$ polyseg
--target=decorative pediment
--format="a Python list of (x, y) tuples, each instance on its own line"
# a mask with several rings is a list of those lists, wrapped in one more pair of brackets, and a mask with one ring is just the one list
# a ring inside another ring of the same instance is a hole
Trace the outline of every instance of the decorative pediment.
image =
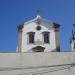
[(45, 48), (41, 46), (37, 46), (33, 48), (32, 47), (33, 52), (44, 52), (44, 50)]

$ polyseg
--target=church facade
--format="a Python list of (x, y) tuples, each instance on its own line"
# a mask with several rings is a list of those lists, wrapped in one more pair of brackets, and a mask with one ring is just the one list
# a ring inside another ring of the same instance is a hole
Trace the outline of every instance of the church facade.
[(24, 23), (18, 26), (19, 35), (19, 39), (17, 52), (55, 52), (55, 51), (59, 52), (60, 50), (59, 34), (60, 30), (60, 25), (56, 23), (52, 22), (50, 22), (44, 19), (39, 15), (37, 15), (35, 19), (34, 17), (34, 19)]

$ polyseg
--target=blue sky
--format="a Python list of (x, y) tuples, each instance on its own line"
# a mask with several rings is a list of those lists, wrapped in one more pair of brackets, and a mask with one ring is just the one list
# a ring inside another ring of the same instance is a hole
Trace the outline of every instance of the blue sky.
[(69, 40), (71, 36), (72, 26), (73, 23), (74, 25), (75, 21), (75, 0), (0, 0), (0, 52), (15, 52), (16, 50), (17, 45), (18, 37), (17, 25), (23, 22), (25, 22), (32, 19), (36, 16), (37, 12), (36, 14), (36, 10), (40, 9), (41, 11), (41, 13), (42, 17), (43, 17), (49, 20), (59, 23), (61, 25), (60, 32), (60, 40), (61, 50), (64, 51), (69, 51), (71, 50)]

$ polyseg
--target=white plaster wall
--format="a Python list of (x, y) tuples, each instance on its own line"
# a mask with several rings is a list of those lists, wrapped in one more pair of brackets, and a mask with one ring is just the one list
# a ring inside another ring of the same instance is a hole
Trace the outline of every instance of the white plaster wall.
[[(30, 52), (32, 48), (37, 46), (42, 46), (42, 47), (45, 47), (45, 52), (52, 51), (56, 49), (56, 44), (55, 44), (55, 32), (54, 32), (54, 29), (52, 28), (51, 27), (49, 28), (48, 26), (51, 26), (47, 24), (47, 27), (45, 22), (45, 26), (43, 22), (41, 26), (42, 29), (38, 31), (36, 30), (37, 24), (35, 22), (32, 22), (26, 25), (24, 25), (23, 32), (22, 32), (22, 52)], [(28, 32), (35, 32), (35, 43), (38, 40), (42, 41), (42, 44), (39, 45), (38, 44), (28, 44), (28, 34), (27, 34)], [(50, 32), (50, 44), (45, 44), (43, 43), (43, 35), (42, 32), (47, 31)], [(51, 28), (51, 29), (50, 28)]]
[[(49, 72), (53, 69), (56, 69), (56, 67), (52, 68), (51, 67), (43, 68), (45, 67), (41, 68), (40, 66), (46, 66), (59, 65), (66, 64), (70, 64), (74, 63), (75, 64), (75, 52), (59, 52), (61, 53), (57, 52), (40, 52), (38, 53), (0, 53), (0, 75), (35, 75), (33, 74), (38, 75), (75, 75), (75, 65), (74, 66), (69, 68), (63, 69), (65, 67), (57, 67), (59, 70), (51, 72)], [(37, 73), (41, 73), (42, 71), (42, 74), (35, 74)], [(33, 67), (30, 69), (28, 68)], [(37, 68), (38, 67), (40, 68)]]

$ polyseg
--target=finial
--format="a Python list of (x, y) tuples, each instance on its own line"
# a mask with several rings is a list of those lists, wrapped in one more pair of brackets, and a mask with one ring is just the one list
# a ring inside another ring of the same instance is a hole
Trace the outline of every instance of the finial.
[(75, 32), (75, 24), (72, 24), (72, 36)]
[(73, 24), (73, 27), (75, 27), (75, 24)]
[(41, 10), (39, 9), (35, 12), (37, 12), (37, 15), (41, 15)]
[(37, 15), (37, 19), (38, 17), (40, 20), (41, 16), (41, 9), (37, 9), (39, 10), (36, 10)]
[(35, 11), (37, 12), (36, 18), (36, 22), (39, 26), (41, 23), (41, 21), (42, 17), (40, 15), (41, 11), (39, 10)]
[(74, 31), (75, 27), (75, 24), (73, 24), (72, 33), (72, 39), (75, 39), (75, 29)]

